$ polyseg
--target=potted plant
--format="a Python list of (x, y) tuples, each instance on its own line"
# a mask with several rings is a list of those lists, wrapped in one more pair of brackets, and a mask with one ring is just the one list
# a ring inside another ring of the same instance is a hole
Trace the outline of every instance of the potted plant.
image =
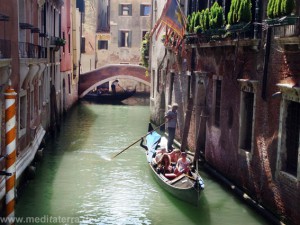
[(265, 20), (266, 23), (270, 25), (291, 25), (295, 24), (299, 17), (292, 15), (294, 12), (296, 4), (295, 5), (295, 0), (269, 0), (268, 3), (267, 9), (267, 13), (268, 19)]
[(56, 37), (55, 41), (55, 45), (58, 46), (64, 46), (66, 42), (66, 40), (62, 38), (58, 37)]
[(249, 25), (252, 19), (252, 11), (251, 13), (252, 4), (250, 0), (232, 0), (230, 7), (230, 8), (227, 19), (228, 23), (226, 29), (230, 31), (237, 31), (235, 30), (245, 31), (249, 28), (248, 24)]
[(220, 35), (224, 34), (224, 29), (221, 29), (225, 22), (223, 11), (223, 8), (220, 6), (219, 6), (218, 2), (215, 2), (211, 8), (210, 10), (209, 17), (209, 30), (212, 36), (213, 35)]

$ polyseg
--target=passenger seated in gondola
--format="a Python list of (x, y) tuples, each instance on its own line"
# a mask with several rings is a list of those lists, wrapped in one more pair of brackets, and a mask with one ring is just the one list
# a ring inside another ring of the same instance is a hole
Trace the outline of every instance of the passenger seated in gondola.
[(181, 153), (180, 149), (175, 149), (169, 153), (167, 154), (170, 156), (171, 162), (172, 165), (176, 166), (177, 162), (181, 155)]
[(167, 173), (172, 173), (173, 171), (173, 169), (171, 165), (171, 161), (169, 155), (165, 153), (164, 153), (159, 161), (157, 161), (157, 169), (156, 169), (158, 173), (161, 173), (165, 175)]
[(190, 172), (190, 166), (191, 162), (187, 157), (187, 156), (186, 152), (182, 152), (181, 154), (181, 158), (178, 159), (174, 173), (178, 176), (184, 173), (186, 174)]
[(156, 149), (156, 150), (154, 154), (153, 155), (153, 159), (154, 157), (156, 161), (160, 161), (159, 160), (162, 156), (163, 154), (167, 153), (167, 150), (164, 148), (160, 148)]

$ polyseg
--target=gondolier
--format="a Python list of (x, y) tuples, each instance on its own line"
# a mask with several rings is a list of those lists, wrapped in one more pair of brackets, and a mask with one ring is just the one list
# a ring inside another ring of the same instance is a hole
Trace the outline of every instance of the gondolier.
[(120, 86), (119, 83), (119, 82), (120, 81), (116, 80), (114, 81), (113, 81), (111, 85), (112, 92), (115, 96), (116, 92), (116, 86)]
[(165, 119), (167, 119), (168, 138), (168, 150), (170, 153), (173, 149), (172, 145), (173, 145), (174, 140), (175, 136), (175, 132), (177, 123), (177, 114), (178, 104), (173, 102), (171, 110), (168, 111), (165, 116)]

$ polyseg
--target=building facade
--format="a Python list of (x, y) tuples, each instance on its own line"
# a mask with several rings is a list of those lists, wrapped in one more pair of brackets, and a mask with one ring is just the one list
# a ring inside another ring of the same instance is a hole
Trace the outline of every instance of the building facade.
[[(121, 1), (119, 0), (87, 0), (86, 5), (83, 29), (83, 46), (81, 60), (83, 66), (82, 67), (80, 72), (83, 73), (106, 66), (123, 64), (137, 65), (141, 65), (141, 43), (145, 34), (149, 31), (150, 27), (151, 1), (149, 0), (144, 1), (130, 0)], [(132, 87), (136, 86), (138, 92), (149, 92), (149, 87), (142, 83), (125, 79), (119, 79), (120, 83), (123, 87)], [(113, 81), (112, 79), (109, 83)]]
[[(75, 27), (76, 21), (73, 23), (70, 21), (80, 16), (76, 12), (76, 0), (13, 0), (13, 1), (0, 1), (0, 20), (1, 24), (0, 33), (0, 66), (1, 88), (0, 92), (1, 134), (1, 155), (6, 155), (5, 130), (5, 101), (4, 94), (7, 87), (11, 86), (16, 93), (16, 168), (15, 178), (18, 183), (21, 176), (33, 160), (47, 131), (49, 131), (58, 124), (64, 110), (69, 109), (77, 100), (77, 92), (78, 72), (72, 70), (78, 66), (78, 62), (72, 63), (73, 50), (80, 47), (72, 43), (72, 31), (79, 29), (79, 26)], [(0, 198), (3, 199), (5, 192), (5, 176), (1, 176), (0, 181)], [(5, 169), (5, 158), (2, 158), (0, 171)], [(65, 89), (70, 91), (66, 93)], [(78, 60), (78, 54), (76, 56)]]
[[(291, 14), (270, 18), (269, 1), (251, 0), (244, 3), (250, 5), (248, 21), (239, 26), (235, 24), (228, 25), (232, 5), (235, 1), (181, 1), (182, 11), (189, 15), (207, 8), (211, 8), (215, 2), (221, 6), (225, 21), (218, 29), (204, 28), (199, 25), (200, 29), (194, 27), (186, 31), (186, 35), (179, 48), (175, 48), (172, 42), (161, 42), (162, 35), (166, 34), (163, 30), (157, 40), (153, 34), (150, 54), (152, 87), (151, 94), (151, 119), (158, 124), (162, 123), (164, 114), (174, 101), (180, 104), (176, 135), (179, 142), (184, 143), (191, 152), (202, 154), (206, 164), (213, 168), (250, 196), (256, 203), (261, 205), (273, 214), (280, 220), (288, 224), (298, 224), (300, 219), (300, 212), (298, 207), (300, 200), (299, 180), (300, 176), (300, 120), (300, 110), (299, 92), (300, 88), (299, 67), (299, 21), (300, 1), (295, 1)], [(153, 25), (158, 19), (164, 6), (153, 0)], [(164, 46), (165, 50), (155, 51), (159, 46)]]

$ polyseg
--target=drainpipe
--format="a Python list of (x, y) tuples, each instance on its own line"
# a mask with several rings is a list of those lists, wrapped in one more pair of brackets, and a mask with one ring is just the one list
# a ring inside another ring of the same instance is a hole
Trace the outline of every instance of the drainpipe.
[(11, 174), (11, 176), (6, 176), (6, 217), (10, 219), (8, 219), (7, 224), (14, 224), (15, 210), (15, 194), (16, 188), (15, 190), (16, 168), (16, 96), (17, 94), (11, 86), (9, 81), (9, 86), (5, 92), (5, 114), (6, 132), (5, 136), (6, 146), (6, 175)]
[(258, 39), (259, 35), (258, 29), (259, 17), (259, 9), (260, 11), (259, 4), (260, 4), (259, 0), (256, 0), (255, 3), (255, 14), (254, 23), (255, 21), (254, 26), (254, 39)]
[(266, 43), (264, 59), (263, 75), (262, 88), (262, 97), (265, 101), (266, 99), (267, 85), (268, 71), (268, 67), (270, 52), (271, 43), (272, 29), (273, 28), (269, 27), (267, 28)]

